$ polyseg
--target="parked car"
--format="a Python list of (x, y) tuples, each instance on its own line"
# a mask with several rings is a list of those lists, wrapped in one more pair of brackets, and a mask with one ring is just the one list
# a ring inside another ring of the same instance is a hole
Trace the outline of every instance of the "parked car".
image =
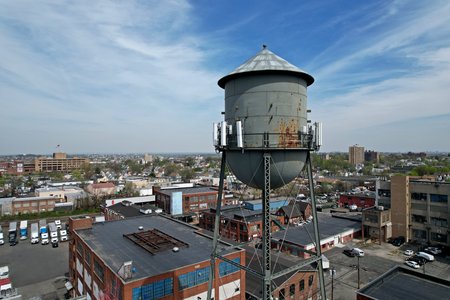
[(343, 253), (348, 256), (350, 257), (354, 257), (357, 255), (350, 249), (347, 249), (343, 250)]
[(411, 256), (413, 257), (409, 257), (406, 261), (413, 261), (420, 265), (421, 266), (425, 264), (426, 262), (426, 260), (424, 258), (415, 256)]
[(420, 266), (417, 262), (413, 261), (405, 261), (405, 264), (412, 268), (416, 269), (420, 268)]
[(405, 243), (406, 239), (405, 241), (405, 237), (401, 236), (398, 237), (394, 239), (393, 239), (392, 243), (393, 245), (398, 247)]
[(442, 250), (436, 247), (428, 247), (424, 249), (424, 252), (431, 253), (429, 254), (437, 255), (442, 253)]
[(434, 256), (425, 252), (419, 252), (415, 255), (421, 257), (422, 257), (428, 261), (428, 262), (433, 261), (435, 260)]
[(362, 249), (356, 248), (352, 248), (351, 252), (352, 251), (355, 255), (356, 256), (358, 256), (363, 257), (364, 255), (364, 251)]
[(404, 255), (411, 256), (415, 253), (413, 252), (415, 251), (408, 249), (404, 251)]

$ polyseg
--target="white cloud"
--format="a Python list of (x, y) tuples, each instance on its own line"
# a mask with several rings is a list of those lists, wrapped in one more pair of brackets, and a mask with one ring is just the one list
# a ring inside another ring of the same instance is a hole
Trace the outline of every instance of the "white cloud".
[[(0, 117), (7, 124), (10, 133), (8, 141), (0, 146), (0, 153), (21, 152), (50, 152), (44, 140), (62, 139), (73, 146), (68, 152), (97, 150), (105, 152), (124, 151), (168, 151), (178, 145), (177, 132), (184, 132), (183, 140), (186, 144), (190, 138), (184, 124), (194, 124), (190, 130), (204, 133), (204, 141), (196, 140), (190, 148), (199, 151), (212, 148), (205, 148), (210, 129), (191, 121), (201, 105), (208, 113), (204, 121), (205, 125), (220, 117), (221, 102), (214, 103), (213, 99), (222, 97), (222, 93), (216, 84), (218, 74), (206, 68), (207, 53), (202, 50), (203, 40), (189, 30), (195, 19), (192, 15), (190, 4), (186, 1), (118, 2), (99, 1), (53, 2), (28, 2), (2, 1), (0, 13), (0, 90), (2, 95)], [(105, 136), (126, 139), (127, 144), (102, 140)], [(41, 141), (37, 142), (29, 135), (41, 132)], [(18, 135), (25, 135), (24, 142), (17, 143)], [(62, 133), (71, 133), (70, 137), (61, 136)], [(70, 142), (70, 138), (75, 139), (76, 143)]]
[[(408, 12), (407, 17), (401, 15), (402, 22), (387, 30), (366, 38), (363, 43), (352, 45), (355, 49), (336, 59), (335, 62), (319, 69), (317, 73), (317, 91), (312, 87), (312, 95), (321, 100), (309, 102), (313, 106), (314, 118), (325, 122), (325, 150), (346, 150), (347, 145), (357, 143), (381, 147), (377, 150), (392, 149), (402, 150), (402, 145), (409, 148), (413, 143), (408, 135), (409, 131), (424, 133), (422, 120), (450, 114), (450, 106), (448, 102), (450, 75), (450, 5), (445, 3), (438, 8), (426, 6), (413, 12)], [(450, 132), (449, 122), (427, 122), (430, 132)], [(416, 140), (416, 150), (436, 150), (436, 148), (428, 148), (426, 144)], [(450, 146), (450, 140), (442, 141), (436, 136), (441, 151)], [(390, 129), (389, 124), (397, 127)], [(399, 135), (402, 129), (405, 134)]]

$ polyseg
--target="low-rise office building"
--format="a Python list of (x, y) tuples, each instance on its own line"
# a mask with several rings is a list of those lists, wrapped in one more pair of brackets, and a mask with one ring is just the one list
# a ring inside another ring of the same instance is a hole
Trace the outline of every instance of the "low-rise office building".
[[(86, 295), (86, 299), (188, 299), (193, 300), (206, 299), (210, 269), (210, 256), (212, 248), (212, 238), (202, 234), (193, 226), (159, 215), (155, 215), (93, 224), (91, 218), (70, 218), (69, 223), (72, 233), (72, 238), (69, 249), (69, 274), (74, 290), (74, 296)], [(212, 294), (215, 299), (245, 299), (246, 278), (244, 270), (218, 259), (215, 266), (215, 279)], [(233, 246), (222, 255), (238, 264), (245, 264), (245, 250)]]
[(55, 152), (52, 157), (42, 157), (36, 158), (34, 163), (36, 172), (66, 172), (81, 168), (85, 164), (89, 164), (89, 159), (76, 157), (68, 158), (66, 154), (61, 152)]
[(450, 196), (450, 183), (429, 178), (424, 178), (396, 175), (388, 180), (377, 182), (377, 188), (378, 206), (382, 206), (391, 210), (392, 230), (392, 236), (404, 236), (407, 240), (411, 240), (423, 243), (440, 244), (450, 246), (450, 204), (449, 200)]
[(200, 212), (205, 211), (216, 206), (218, 193), (216, 189), (209, 187), (168, 187), (162, 188), (154, 187), (154, 191), (156, 206), (162, 208), (164, 212), (173, 216), (180, 216), (187, 215), (192, 217), (192, 222), (197, 223)]
[(379, 243), (388, 241), (388, 239), (392, 237), (392, 229), (391, 214), (391, 210), (386, 209), (382, 206), (377, 206), (362, 210), (362, 239), (369, 238), (373, 240), (378, 240)]

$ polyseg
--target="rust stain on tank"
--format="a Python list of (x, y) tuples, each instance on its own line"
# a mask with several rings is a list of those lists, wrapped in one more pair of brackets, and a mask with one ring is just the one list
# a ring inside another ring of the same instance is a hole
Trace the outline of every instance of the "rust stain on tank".
[(279, 124), (279, 134), (278, 147), (283, 148), (298, 148), (299, 146), (298, 129), (298, 122), (295, 121), (297, 120), (292, 119), (288, 122), (283, 121), (285, 120), (281, 120)]

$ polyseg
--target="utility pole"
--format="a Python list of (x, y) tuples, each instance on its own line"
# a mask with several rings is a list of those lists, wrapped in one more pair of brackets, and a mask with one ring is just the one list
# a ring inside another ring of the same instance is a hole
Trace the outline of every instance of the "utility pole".
[(357, 259), (357, 273), (358, 289), (360, 289), (360, 257), (358, 254)]
[(331, 300), (334, 300), (334, 276), (336, 273), (336, 271), (334, 267), (330, 270), (331, 276)]

